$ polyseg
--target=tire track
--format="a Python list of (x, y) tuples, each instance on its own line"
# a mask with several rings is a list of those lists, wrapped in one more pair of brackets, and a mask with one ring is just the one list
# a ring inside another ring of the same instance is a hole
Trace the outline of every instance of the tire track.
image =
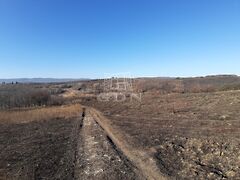
[(161, 173), (156, 163), (152, 157), (146, 152), (142, 151), (141, 150), (132, 148), (131, 145), (128, 144), (124, 138), (124, 136), (110, 125), (110, 120), (109, 120), (103, 116), (100, 112), (93, 108), (89, 108), (90, 113), (104, 130), (114, 143), (124, 154), (132, 163), (138, 169), (138, 173), (143, 175), (146, 179), (155, 180), (162, 180), (169, 179)]
[(75, 179), (79, 179), (83, 180), (88, 179), (115, 179), (113, 180), (122, 179), (140, 179), (136, 173), (135, 174), (134, 168), (124, 155), (119, 152), (112, 142), (108, 137), (105, 132), (94, 119), (91, 114), (87, 112), (83, 112), (83, 124), (81, 130), (79, 134), (76, 157), (75, 168), (75, 174), (74, 172)]

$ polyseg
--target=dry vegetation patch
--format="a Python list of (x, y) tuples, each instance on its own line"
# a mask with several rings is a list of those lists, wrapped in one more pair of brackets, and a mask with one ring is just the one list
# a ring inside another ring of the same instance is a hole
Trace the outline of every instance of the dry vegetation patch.
[(60, 118), (67, 118), (76, 117), (81, 115), (81, 111), (82, 109), (80, 105), (76, 104), (76, 105), (63, 106), (49, 107), (45, 107), (33, 109), (15, 110), (8, 110), (0, 111), (0, 123), (24, 123), (33, 121), (46, 120)]
[(52, 107), (13, 111), (15, 110), (7, 111), (1, 111), (0, 114), (0, 179), (22, 179), (26, 180), (31, 179), (74, 179), (74, 167), (77, 141), (80, 125), (82, 122), (82, 110), (80, 105), (70, 105), (72, 106)]

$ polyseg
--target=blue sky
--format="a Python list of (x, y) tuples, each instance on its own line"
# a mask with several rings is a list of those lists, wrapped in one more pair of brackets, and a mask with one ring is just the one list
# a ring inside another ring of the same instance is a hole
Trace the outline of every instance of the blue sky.
[(240, 74), (240, 0), (235, 0), (0, 0), (0, 78), (36, 77), (77, 78), (86, 77), (91, 78), (102, 77), (106, 74), (127, 72), (135, 76), (196, 76), (214, 74)]

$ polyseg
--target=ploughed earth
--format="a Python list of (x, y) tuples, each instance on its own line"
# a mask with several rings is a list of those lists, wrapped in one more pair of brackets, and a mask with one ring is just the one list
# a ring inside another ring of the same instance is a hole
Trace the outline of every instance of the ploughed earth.
[(112, 101), (102, 102), (98, 101), (97, 97), (86, 98), (82, 99), (82, 104), (93, 107), (101, 111), (115, 131), (122, 136), (131, 147), (146, 152), (149, 156), (153, 158), (159, 172), (166, 175), (171, 179), (240, 179), (240, 91), (225, 91), (223, 92), (201, 93), (189, 93), (185, 94), (175, 93), (161, 95), (157, 93), (146, 93), (142, 95), (141, 101), (128, 99), (123, 102), (116, 102)]

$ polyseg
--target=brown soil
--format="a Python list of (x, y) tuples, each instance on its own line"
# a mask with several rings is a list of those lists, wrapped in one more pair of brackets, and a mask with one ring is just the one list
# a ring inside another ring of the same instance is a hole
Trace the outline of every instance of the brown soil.
[(59, 178), (64, 179), (71, 179), (74, 174), (74, 151), (76, 144), (76, 134), (78, 125), (81, 120), (79, 119), (51, 119), (47, 121), (38, 121), (21, 124), (0, 124), (0, 171), (0, 176), (3, 179), (55, 179)]
[(119, 132), (127, 144), (132, 147), (149, 154), (157, 164), (159, 172), (167, 175), (171, 178), (184, 179), (236, 179), (240, 178), (240, 150), (240, 132), (239, 116), (240, 114), (240, 91), (225, 91), (223, 92), (202, 93), (174, 94), (176, 93), (162, 95), (155, 93), (144, 93), (141, 103), (137, 102), (126, 101), (122, 103), (114, 102), (99, 102), (94, 98), (90, 101), (81, 100), (83, 104), (94, 107), (101, 111), (110, 120), (109, 125)]
[[(52, 112), (49, 120), (41, 120), (41, 117), (36, 118), (43, 109), (39, 110), (32, 110), (16, 112), (12, 111), (11, 115), (16, 114), (20, 114), (19, 118), (12, 120), (8, 122), (1, 120), (0, 127), (0, 179), (18, 179), (22, 180), (39, 179), (114, 179), (144, 179), (141, 173), (137, 173), (137, 169), (133, 165), (122, 152), (113, 142), (90, 114), (82, 111), (78, 105), (78, 117), (75, 111), (69, 114), (62, 113), (57, 114)], [(30, 116), (26, 116), (27, 121), (21, 120), (21, 113), (30, 114)], [(64, 114), (70, 117), (61, 117)], [(46, 112), (50, 110), (45, 108)], [(43, 115), (43, 119), (47, 116)]]
[(85, 117), (84, 117), (82, 129), (79, 134), (79, 139), (77, 156), (75, 170), (75, 178), (84, 180), (87, 179), (131, 179), (140, 179), (140, 176), (136, 175), (134, 166), (129, 162), (125, 156), (115, 145), (105, 132), (99, 125), (92, 116), (87, 112)]
[[(143, 79), (138, 80), (136, 90), (143, 93), (141, 102), (128, 99), (123, 102), (98, 102), (97, 95), (101, 92), (100, 81), (89, 81), (85, 88), (68, 89), (63, 96), (65, 104), (80, 103), (88, 108), (84, 112), (80, 105), (63, 106), (43, 108), (36, 107), (29, 109), (16, 110), (16, 109), (0, 111), (0, 179), (108, 179), (230, 179), (240, 179), (240, 125), (239, 121), (240, 111), (240, 95), (238, 77), (223, 77), (218, 80), (214, 77), (190, 79), (167, 79), (162, 81)], [(146, 89), (140, 90), (141, 85)], [(224, 89), (229, 91), (219, 91)]]

